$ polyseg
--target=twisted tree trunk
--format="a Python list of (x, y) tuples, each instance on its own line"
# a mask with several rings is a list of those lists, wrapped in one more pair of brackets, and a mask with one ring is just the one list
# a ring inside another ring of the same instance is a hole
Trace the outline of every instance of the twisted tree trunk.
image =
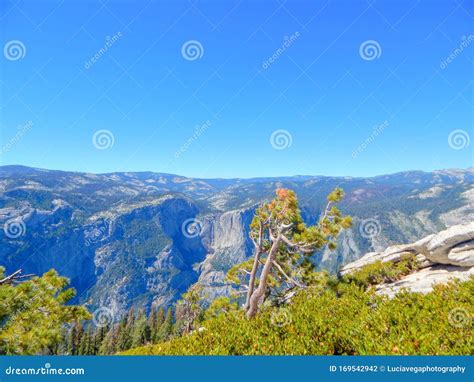
[(254, 261), (251, 273), (250, 272), (249, 286), (247, 291), (246, 300), (244, 307), (245, 310), (249, 309), (250, 299), (254, 291), (255, 286), (255, 282), (259, 264), (260, 256), (262, 252), (263, 236), (263, 227), (260, 222), (258, 238), (257, 243), (252, 237), (255, 247), (255, 252)]
[(273, 243), (260, 276), (258, 288), (251, 294), (247, 310), (247, 318), (253, 318), (256, 314), (258, 312), (258, 308), (265, 293), (267, 285), (267, 280), (272, 268), (274, 259), (279, 247), (281, 240), (281, 234), (279, 234)]
[(246, 310), (248, 309), (250, 304), (250, 300), (255, 288), (255, 282), (258, 269), (258, 267), (260, 259), (260, 255), (261, 253), (259, 249), (256, 249), (253, 266), (252, 269), (250, 276), (249, 282), (249, 286), (247, 292), (246, 301), (244, 307)]

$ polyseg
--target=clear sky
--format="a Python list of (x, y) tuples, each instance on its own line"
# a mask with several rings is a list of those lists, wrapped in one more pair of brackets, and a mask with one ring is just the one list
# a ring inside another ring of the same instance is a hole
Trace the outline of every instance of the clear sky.
[(0, 42), (3, 54), (0, 58), (0, 163), (89, 172), (138, 171), (166, 172), (198, 177), (242, 177), (308, 174), (364, 176), (418, 169), (465, 168), (473, 165), (473, 2), (468, 0), (406, 1), (334, 1), (183, 1), (179, 0), (157, 1), (89, 1), (1, 0), (0, 5)]

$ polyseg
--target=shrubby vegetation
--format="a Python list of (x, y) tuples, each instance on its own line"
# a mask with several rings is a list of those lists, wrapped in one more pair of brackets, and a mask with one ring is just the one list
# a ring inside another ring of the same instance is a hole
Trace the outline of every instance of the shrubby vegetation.
[(354, 273), (347, 274), (342, 281), (354, 283), (367, 289), (371, 286), (383, 283), (388, 283), (396, 281), (418, 269), (418, 264), (415, 255), (407, 255), (402, 258), (402, 260), (396, 263), (388, 262), (383, 263), (380, 260), (366, 266)]
[[(343, 280), (336, 282), (328, 278), (326, 284), (298, 292), (291, 303), (278, 307), (266, 307), (252, 320), (246, 319), (244, 311), (235, 309), (224, 310), (199, 323), (199, 329), (182, 337), (166, 342), (130, 350), (123, 354), (152, 355), (319, 355), (437, 355), (441, 354), (460, 355), (474, 354), (472, 331), (472, 311), (474, 304), (474, 278), (467, 282), (436, 286), (433, 292), (426, 294), (404, 292), (391, 299), (375, 294), (373, 288), (368, 290), (354, 281)], [(450, 317), (455, 310), (466, 315), (464, 320), (454, 326)]]
[[(227, 280), (235, 286), (235, 295), (215, 299), (209, 306), (204, 301), (203, 289), (196, 285), (190, 288), (175, 305), (167, 310), (153, 307), (148, 314), (142, 309), (137, 311), (133, 308), (117, 322), (94, 326), (85, 307), (64, 305), (74, 296), (74, 290), (67, 289), (68, 281), (52, 270), (42, 276), (15, 284), (12, 279), (6, 283), (0, 268), (0, 354), (60, 354), (83, 355), (111, 354), (210, 355), (267, 355), (464, 354), (474, 354), (473, 336), (474, 277), (465, 283), (456, 282), (446, 285), (437, 285), (430, 294), (403, 292), (391, 299), (377, 294), (374, 285), (395, 281), (416, 270), (418, 266), (415, 256), (410, 255), (395, 264), (375, 262), (354, 273), (339, 278), (315, 270), (311, 257), (314, 251), (327, 246), (333, 250), (338, 233), (351, 226), (351, 217), (343, 216), (335, 204), (340, 202), (344, 194), (340, 188), (331, 192), (318, 222), (313, 226), (304, 225), (295, 193), (290, 190), (278, 189), (274, 200), (259, 207), (251, 224), (251, 237), (256, 250), (249, 260), (230, 269)], [(149, 252), (147, 248), (142, 248), (144, 254)]]
[[(464, 283), (457, 282), (437, 286), (432, 293), (424, 294), (404, 292), (391, 299), (376, 294), (374, 286), (380, 282), (395, 281), (411, 270), (415, 263), (412, 256), (398, 263), (376, 263), (368, 265), (356, 273), (338, 279), (324, 272), (317, 273), (317, 281), (307, 288), (299, 290), (290, 301), (279, 306), (265, 304), (254, 318), (248, 319), (236, 299), (221, 297), (215, 299), (207, 309), (200, 299), (200, 288), (193, 288), (173, 307), (166, 311), (162, 308), (153, 309), (147, 317), (144, 311), (131, 309), (121, 321), (112, 326), (94, 328), (77, 323), (66, 335), (67, 354), (111, 354), (115, 353), (145, 355), (301, 355), (412, 354), (472, 354), (474, 350), (472, 335), (472, 308), (474, 304), (474, 278)], [(460, 312), (463, 319), (459, 322), (453, 322), (453, 312)]]
[[(338, 279), (323, 272), (316, 272), (309, 257), (315, 250), (326, 245), (332, 250), (335, 245), (334, 240), (341, 230), (350, 226), (350, 217), (344, 217), (335, 206), (343, 197), (343, 190), (337, 189), (328, 195), (328, 203), (318, 223), (313, 226), (303, 225), (295, 193), (289, 190), (278, 190), (275, 200), (257, 209), (251, 228), (251, 237), (256, 248), (253, 258), (229, 270), (228, 279), (236, 285), (241, 286), (246, 297), (243, 307), (238, 308), (242, 298), (238, 293), (229, 299), (222, 297), (214, 301), (204, 313), (194, 290), (186, 317), (189, 321), (183, 336), (161, 343), (130, 350), (123, 354), (202, 355), (297, 355), (324, 354), (328, 355), (385, 354), (473, 354), (472, 323), (472, 309), (474, 301), (474, 281), (438, 286), (429, 294), (402, 292), (392, 299), (376, 294), (374, 285), (395, 281), (418, 269), (415, 256), (407, 256), (395, 264), (378, 262), (368, 265), (357, 272)], [(453, 312), (461, 313), (461, 322), (453, 321)]]

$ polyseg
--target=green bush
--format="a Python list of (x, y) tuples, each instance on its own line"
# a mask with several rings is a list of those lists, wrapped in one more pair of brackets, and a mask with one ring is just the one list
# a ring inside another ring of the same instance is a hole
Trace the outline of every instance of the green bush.
[(376, 261), (376, 262), (367, 265), (354, 273), (348, 274), (341, 279), (344, 282), (354, 283), (367, 289), (369, 286), (385, 283), (393, 282), (418, 269), (418, 264), (415, 255), (406, 255), (398, 263)]
[[(351, 281), (342, 279), (337, 285), (323, 289), (312, 289), (300, 292), (291, 303), (281, 307), (268, 307), (252, 320), (246, 319), (242, 310), (222, 314), (204, 321), (199, 330), (171, 341), (130, 350), (122, 354), (197, 355), (385, 355), (391, 354), (424, 355), (460, 355), (473, 354), (472, 322), (474, 301), (474, 278), (462, 283), (456, 282), (446, 285), (437, 285), (430, 294), (403, 292), (391, 299), (375, 294), (373, 289), (365, 290), (366, 286), (357, 278)], [(405, 272), (408, 264), (399, 264), (394, 266), (395, 275)], [(365, 269), (368, 281), (376, 273)], [(388, 270), (383, 265), (384, 275)], [(393, 277), (391, 272), (387, 277)]]

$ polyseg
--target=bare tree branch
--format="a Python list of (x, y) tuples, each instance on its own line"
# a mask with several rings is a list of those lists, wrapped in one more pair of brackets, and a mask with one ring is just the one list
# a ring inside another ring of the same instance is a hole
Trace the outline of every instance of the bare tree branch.
[(0, 279), (0, 285), (14, 282), (18, 282), (18, 280), (34, 276), (36, 275), (32, 274), (21, 275), (22, 269), (20, 269), (2, 279)]
[(289, 276), (283, 269), (279, 263), (274, 260), (273, 259), (273, 264), (287, 280), (300, 288), (305, 288), (305, 286), (300, 283)]

